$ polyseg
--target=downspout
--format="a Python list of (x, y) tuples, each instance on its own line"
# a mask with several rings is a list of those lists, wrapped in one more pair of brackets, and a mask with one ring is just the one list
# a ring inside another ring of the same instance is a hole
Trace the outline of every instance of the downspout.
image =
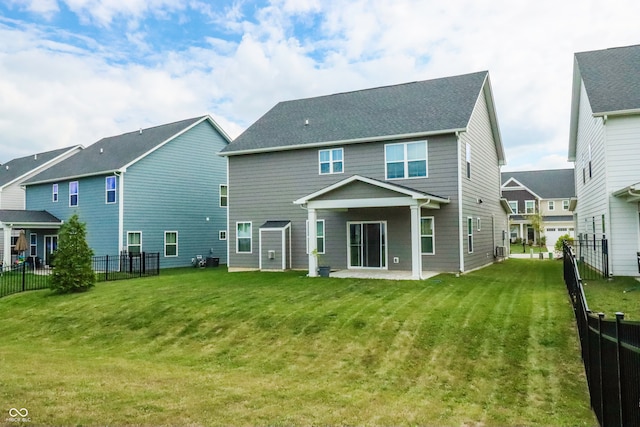
[(119, 200), (118, 213), (118, 243), (119, 253), (124, 250), (124, 174), (124, 170), (116, 171), (115, 174), (118, 178), (118, 196)]
[(464, 272), (464, 250), (463, 219), (462, 192), (462, 184), (461, 161), (461, 149), (460, 132), (456, 131), (457, 145), (457, 161), (458, 189), (458, 216), (459, 224), (458, 228), (459, 234), (459, 272), (462, 273)]

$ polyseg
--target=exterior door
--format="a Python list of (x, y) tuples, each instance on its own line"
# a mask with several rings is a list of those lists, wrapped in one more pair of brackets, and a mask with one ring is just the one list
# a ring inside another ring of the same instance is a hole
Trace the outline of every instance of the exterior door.
[(348, 248), (349, 268), (375, 268), (382, 269), (386, 268), (386, 224), (383, 222), (360, 222), (358, 223), (348, 223), (348, 230), (349, 234), (348, 239), (349, 244)]
[(51, 256), (57, 248), (58, 242), (58, 235), (49, 235), (45, 237), (45, 265), (51, 265)]

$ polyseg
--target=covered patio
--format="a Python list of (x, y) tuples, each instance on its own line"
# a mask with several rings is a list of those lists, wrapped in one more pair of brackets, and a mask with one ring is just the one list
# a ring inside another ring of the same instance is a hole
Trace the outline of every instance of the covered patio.
[[(19, 229), (27, 231), (40, 230), (54, 230), (57, 232), (64, 222), (46, 211), (14, 210), (0, 210), (0, 226), (3, 231), (2, 265), (6, 268), (12, 265), (11, 252), (11, 244), (12, 230)], [(31, 240), (31, 235), (27, 236), (30, 247), (35, 244)], [(29, 248), (25, 251), (27, 257), (32, 256)], [(36, 236), (35, 246), (37, 251), (38, 245), (38, 240)], [(36, 256), (40, 256), (44, 254), (37, 255), (36, 251)]]

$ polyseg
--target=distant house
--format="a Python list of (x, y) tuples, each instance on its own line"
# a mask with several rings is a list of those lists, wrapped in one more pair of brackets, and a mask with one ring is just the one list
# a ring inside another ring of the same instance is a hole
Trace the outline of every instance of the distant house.
[(508, 172), (502, 172), (502, 196), (507, 200), (512, 211), (510, 215), (510, 239), (512, 243), (519, 239), (538, 244), (540, 237), (536, 232), (531, 221), (531, 215), (540, 214), (543, 221), (541, 231), (546, 240), (546, 245), (550, 247), (554, 246), (559, 237), (567, 234), (574, 238), (574, 220), (571, 205), (575, 200), (574, 169), (560, 169), (558, 170), (547, 170)]
[[(226, 263), (226, 237), (227, 231), (226, 160), (217, 155), (231, 140), (210, 116), (202, 116), (102, 139), (77, 154), (26, 181), (26, 208), (30, 211), (43, 211), (64, 221), (77, 212), (81, 221), (86, 223), (88, 243), (96, 255), (116, 255), (123, 251), (131, 253), (159, 252), (161, 268), (188, 265), (196, 255), (219, 258), (219, 262)], [(57, 228), (29, 230), (34, 235), (36, 255), (47, 262), (50, 254), (57, 247)]]
[(230, 271), (308, 269), (310, 276), (316, 276), (318, 263), (329, 264), (334, 269), (407, 271), (416, 279), (422, 278), (423, 271), (465, 272), (494, 262), (496, 248), (506, 243), (507, 207), (500, 199), (500, 167), (505, 161), (488, 71), (465, 75), (283, 102), (276, 105), (220, 153), (229, 160), (229, 267)]
[(637, 256), (640, 246), (640, 45), (577, 53), (574, 59), (569, 148), (569, 160), (575, 162), (575, 178), (578, 203), (576, 213), (576, 232), (584, 239), (608, 239), (608, 257), (597, 263), (596, 268), (607, 271), (602, 262), (608, 263), (608, 272), (612, 275), (640, 275)]
[(24, 181), (77, 153), (83, 148), (79, 145), (48, 151), (14, 159), (0, 165), (0, 212), (8, 211), (0, 215), (0, 224), (2, 224), (3, 232), (0, 236), (1, 259), (4, 265), (11, 265), (13, 248), (19, 233), (20, 227), (15, 227), (10, 218), (14, 218), (14, 210), (24, 210), (26, 202), (25, 191), (22, 185)]

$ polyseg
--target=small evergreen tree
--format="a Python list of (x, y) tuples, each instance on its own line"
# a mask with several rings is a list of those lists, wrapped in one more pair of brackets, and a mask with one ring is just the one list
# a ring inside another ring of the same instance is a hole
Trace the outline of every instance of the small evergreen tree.
[(74, 214), (60, 229), (58, 247), (55, 253), (54, 269), (51, 278), (50, 288), (56, 292), (61, 293), (69, 293), (86, 291), (94, 285), (95, 281), (95, 275), (92, 268), (92, 261), (93, 251), (89, 247), (86, 240), (86, 225), (80, 222), (77, 214)]

